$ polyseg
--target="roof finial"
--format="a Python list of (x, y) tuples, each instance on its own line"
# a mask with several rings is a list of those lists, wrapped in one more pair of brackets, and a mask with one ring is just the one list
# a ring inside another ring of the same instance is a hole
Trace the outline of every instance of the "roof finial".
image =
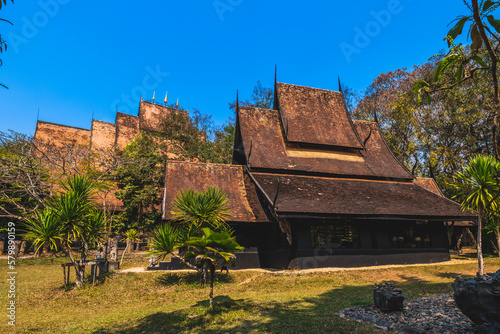
[(179, 98), (177, 98), (176, 107), (179, 107)]
[(273, 109), (276, 110), (277, 108), (277, 64), (275, 64), (275, 70), (274, 87), (274, 92), (273, 105)]
[(154, 90), (152, 101), (153, 99), (153, 104), (155, 100), (155, 92)]
[(374, 121), (378, 124), (379, 123), (376, 110), (374, 110), (373, 114), (374, 112)]
[(239, 90), (237, 89), (236, 99), (236, 103), (235, 108), (239, 108)]
[(343, 91), (341, 85), (340, 77), (338, 75), (338, 81), (339, 93), (340, 91), (343, 95)]
[(168, 102), (168, 90), (165, 95), (164, 102), (165, 106)]

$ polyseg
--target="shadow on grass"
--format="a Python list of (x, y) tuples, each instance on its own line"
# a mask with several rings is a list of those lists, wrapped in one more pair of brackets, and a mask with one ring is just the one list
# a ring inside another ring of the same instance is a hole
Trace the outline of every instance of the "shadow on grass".
[[(214, 298), (214, 307), (209, 309), (209, 302), (204, 296), (200, 295), (202, 299), (189, 307), (176, 311), (154, 313), (140, 319), (131, 319), (119, 327), (110, 325), (97, 330), (93, 333), (215, 333), (255, 333), (259, 332), (288, 333), (385, 333), (369, 325), (343, 319), (335, 314), (343, 309), (351, 307), (366, 306), (373, 304), (373, 285), (367, 283), (360, 286), (346, 285), (334, 288), (317, 296), (300, 298), (283, 302), (279, 301), (279, 297), (255, 300), (249, 299), (233, 299), (229, 296), (219, 295)], [(406, 299), (412, 299), (424, 296), (452, 293), (451, 282), (430, 282), (413, 275), (401, 275), (396, 285), (402, 289)], [(158, 277), (157, 280), (161, 285), (170, 286), (178, 284), (199, 285), (199, 275), (195, 273), (170, 273)], [(436, 277), (453, 279), (458, 273), (447, 272), (436, 273)], [(231, 276), (226, 277), (222, 274), (218, 279), (223, 283), (229, 283), (233, 281)], [(390, 282), (382, 279), (379, 283)]]
[[(333, 289), (318, 296), (282, 302), (274, 301), (255, 301), (247, 299), (233, 299), (228, 296), (215, 296), (214, 301), (214, 308), (210, 309), (208, 305), (208, 300), (201, 300), (188, 308), (171, 312), (160, 312), (149, 315), (141, 319), (135, 320), (118, 328), (102, 328), (94, 333), (124, 333), (128, 334), (139, 333), (239, 333), (260, 332), (283, 333), (383, 333), (370, 325), (358, 323), (354, 321), (344, 320), (335, 314), (341, 310), (349, 307), (366, 306), (373, 303), (372, 284), (360, 286), (345, 286)], [(415, 279), (397, 285), (404, 290), (413, 289), (427, 291), (431, 291), (435, 294), (449, 293), (451, 289), (450, 284), (439, 284), (422, 281)]]
[[(183, 273), (167, 273), (158, 277), (156, 280), (158, 284), (166, 286), (181, 285), (195, 285), (200, 284), (200, 274), (195, 272), (185, 272)], [(215, 279), (214, 284), (218, 284), (227, 283), (233, 282), (231, 275), (226, 275), (222, 274), (220, 275), (216, 275)]]

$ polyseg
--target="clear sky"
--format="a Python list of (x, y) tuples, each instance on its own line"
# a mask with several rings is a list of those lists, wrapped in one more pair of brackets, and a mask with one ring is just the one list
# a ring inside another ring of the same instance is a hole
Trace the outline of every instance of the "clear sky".
[(155, 91), (157, 101), (162, 101), (168, 90), (169, 103), (178, 100), (186, 108), (197, 108), (204, 113), (211, 114), (216, 122), (221, 123), (230, 116), (228, 103), (234, 100), (237, 88), (243, 99), (249, 97), (258, 79), (267, 87), (273, 87), (274, 65), (278, 64), (278, 81), (338, 91), (337, 76), (352, 89), (363, 90), (381, 73), (422, 63), (447, 46), (443, 39), (449, 29), (448, 22), (467, 11), (461, 0), (384, 0), (362, 1), (314, 0), (307, 1), (239, 0), (166, 0), (122, 1), (32, 0), (9, 3), (0, 12), (0, 17), (13, 21), (14, 27), (0, 21), (0, 32), (8, 44), (8, 51), (1, 54), (0, 81), (10, 89), (0, 89), (0, 132), (10, 129), (27, 134), (34, 134), (38, 110), (40, 120), (86, 128), (90, 127), (93, 112), (96, 119), (114, 123), (116, 110), (137, 115), (140, 96), (151, 99)]

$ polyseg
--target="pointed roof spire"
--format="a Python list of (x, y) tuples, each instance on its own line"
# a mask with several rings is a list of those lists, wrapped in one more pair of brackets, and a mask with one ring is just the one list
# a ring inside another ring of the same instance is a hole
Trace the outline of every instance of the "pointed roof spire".
[(167, 104), (168, 102), (168, 90), (165, 95), (164, 102), (164, 104)]
[(343, 95), (343, 91), (341, 85), (340, 77), (338, 75), (338, 85), (339, 93), (340, 91)]
[(153, 99), (153, 103), (155, 100), (155, 92), (154, 90), (152, 101)]
[(276, 110), (277, 108), (277, 64), (275, 64), (275, 70), (274, 87), (274, 92), (273, 105), (273, 109)]
[(377, 115), (377, 113), (374, 109), (373, 115), (374, 113), (374, 121), (378, 124), (379, 123)]
[(177, 98), (176, 107), (179, 107), (179, 98)]
[(235, 108), (239, 108), (239, 91), (237, 88), (236, 99), (236, 104)]

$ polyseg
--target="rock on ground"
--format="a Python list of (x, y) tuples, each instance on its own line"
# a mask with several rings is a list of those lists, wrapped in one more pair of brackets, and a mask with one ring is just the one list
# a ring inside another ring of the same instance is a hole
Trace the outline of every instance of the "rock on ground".
[(338, 313), (339, 317), (372, 323), (378, 328), (386, 330), (393, 330), (402, 333), (420, 334), (421, 333), (448, 333), (452, 334), (475, 333), (477, 328), (458, 308), (451, 294), (445, 294), (429, 297), (425, 297), (406, 301), (402, 304), (404, 308), (402, 312), (396, 312), (384, 313), (373, 305), (360, 307), (347, 308)]

